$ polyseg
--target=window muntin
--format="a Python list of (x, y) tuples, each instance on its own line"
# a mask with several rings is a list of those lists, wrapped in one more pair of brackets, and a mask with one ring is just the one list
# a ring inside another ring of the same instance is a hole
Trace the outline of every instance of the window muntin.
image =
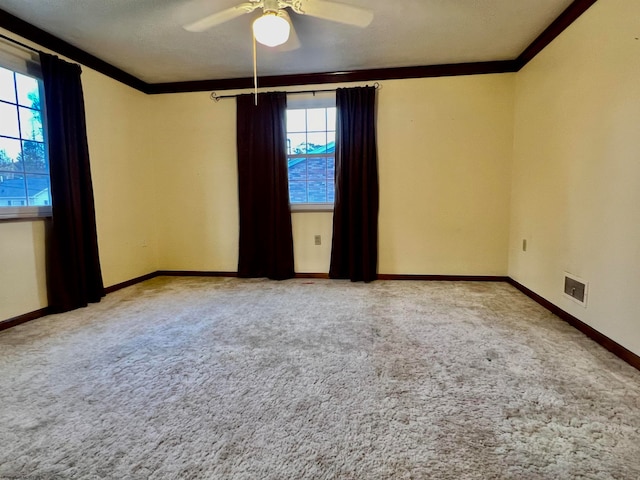
[(46, 215), (50, 214), (51, 197), (50, 190), (49, 169), (42, 106), (43, 102), (42, 83), (37, 78), (0, 66), (0, 218), (10, 218)]
[(334, 201), (335, 189), (334, 183), (335, 171), (335, 133), (336, 107), (320, 107), (318, 108), (295, 108), (287, 110), (287, 152), (290, 202), (292, 207), (304, 205), (331, 207)]

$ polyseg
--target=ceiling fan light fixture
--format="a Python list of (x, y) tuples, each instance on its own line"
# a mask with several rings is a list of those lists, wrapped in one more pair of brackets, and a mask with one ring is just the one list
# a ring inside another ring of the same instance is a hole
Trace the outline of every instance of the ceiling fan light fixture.
[(260, 43), (266, 46), (273, 47), (284, 44), (288, 40), (290, 32), (290, 24), (283, 18), (278, 16), (276, 12), (267, 12), (253, 22), (253, 30), (256, 40)]

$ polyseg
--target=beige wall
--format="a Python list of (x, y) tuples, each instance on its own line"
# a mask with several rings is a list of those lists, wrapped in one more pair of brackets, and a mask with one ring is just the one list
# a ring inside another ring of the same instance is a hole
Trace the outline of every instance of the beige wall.
[(515, 78), (514, 74), (500, 74), (408, 80), (385, 82), (379, 94), (378, 123), (380, 188), (379, 272), (394, 274), (506, 275), (508, 234), (510, 165), (512, 148), (513, 92)]
[(82, 77), (85, 96), (88, 135), (96, 210), (96, 218), (103, 279), (106, 286), (117, 284), (157, 270), (156, 197), (156, 172), (151, 154), (154, 137), (150, 119), (152, 98), (89, 69), (85, 68)]
[[(234, 100), (210, 101), (208, 92), (166, 95), (153, 98), (153, 129), (163, 141), (155, 141), (152, 154), (157, 180), (159, 214), (158, 212), (159, 269), (233, 272), (237, 270), (239, 229), (236, 154), (236, 108)], [(298, 272), (328, 272), (328, 267), (332, 226), (330, 213), (297, 213), (292, 215), (295, 249), (295, 267)], [(322, 236), (322, 246), (315, 246), (313, 237), (318, 234)]]
[[(88, 136), (94, 188), (99, 244), (104, 281), (107, 286), (122, 282), (157, 270), (154, 170), (150, 165), (151, 132), (148, 127), (148, 104), (152, 101), (149, 97), (87, 68), (83, 68), (82, 79), (85, 97)], [(37, 310), (47, 305), (44, 259), (44, 221), (0, 222), (0, 320)]]
[[(640, 160), (640, 40), (640, 3), (635, 0), (605, 0), (595, 4), (517, 75), (509, 274), (516, 280), (634, 352), (640, 353)], [(587, 309), (563, 296), (563, 275), (565, 270), (590, 282)], [(528, 240), (527, 252), (521, 250), (522, 238)]]
[(238, 213), (235, 132), (235, 101), (212, 102), (207, 92), (167, 95), (153, 97), (153, 117), (152, 128), (157, 134), (153, 143), (151, 163), (157, 176), (158, 207), (159, 269), (174, 270), (217, 271), (237, 271)]
[[(333, 212), (296, 212), (292, 214), (292, 227), (294, 242), (294, 267), (296, 272), (301, 273), (328, 273), (329, 269), (331, 250)], [(315, 235), (320, 235), (320, 245), (315, 244)]]
[[(514, 74), (503, 74), (384, 82), (379, 93), (378, 120), (380, 184), (381, 191), (379, 272), (384, 273), (488, 275), (506, 275), (510, 184)], [(238, 224), (235, 131), (235, 104), (234, 100), (210, 101), (207, 92), (161, 96), (154, 103), (154, 129), (159, 135), (152, 156), (159, 181), (159, 264), (161, 269), (235, 271), (237, 267)], [(327, 273), (329, 265), (332, 227), (330, 213), (293, 213), (295, 267), (297, 272)], [(314, 235), (321, 235), (322, 245), (314, 245)]]
[(45, 275), (44, 234), (44, 221), (20, 221), (18, 222), (0, 222), (0, 321), (43, 308), (47, 306)]

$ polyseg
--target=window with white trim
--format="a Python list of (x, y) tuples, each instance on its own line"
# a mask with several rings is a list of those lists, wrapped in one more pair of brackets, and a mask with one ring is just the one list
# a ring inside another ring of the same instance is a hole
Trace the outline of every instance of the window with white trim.
[(301, 99), (290, 96), (288, 100), (287, 119), (287, 154), (290, 203), (292, 210), (332, 210), (334, 201), (335, 191), (334, 179), (335, 175), (335, 131), (336, 119), (335, 94)]
[(0, 219), (45, 216), (50, 215), (51, 207), (50, 181), (43, 108), (44, 98), (41, 80), (29, 72), (29, 62), (15, 58), (8, 62), (6, 51), (0, 55)]

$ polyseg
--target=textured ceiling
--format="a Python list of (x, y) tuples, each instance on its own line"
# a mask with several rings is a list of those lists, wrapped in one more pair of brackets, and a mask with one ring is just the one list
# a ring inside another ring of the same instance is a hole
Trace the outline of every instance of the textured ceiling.
[[(571, 0), (343, 0), (341, 2), (371, 9), (375, 16), (373, 22), (364, 29), (290, 13), (302, 46), (296, 50), (258, 48), (259, 75), (275, 75), (329, 72), (378, 68), (444, 64), (514, 59), (554, 20), (571, 4)], [(251, 22), (259, 13), (248, 14), (201, 33), (186, 32), (181, 26), (198, 18), (238, 4), (238, 0), (0, 0), (0, 8), (149, 83), (252, 77)]]

